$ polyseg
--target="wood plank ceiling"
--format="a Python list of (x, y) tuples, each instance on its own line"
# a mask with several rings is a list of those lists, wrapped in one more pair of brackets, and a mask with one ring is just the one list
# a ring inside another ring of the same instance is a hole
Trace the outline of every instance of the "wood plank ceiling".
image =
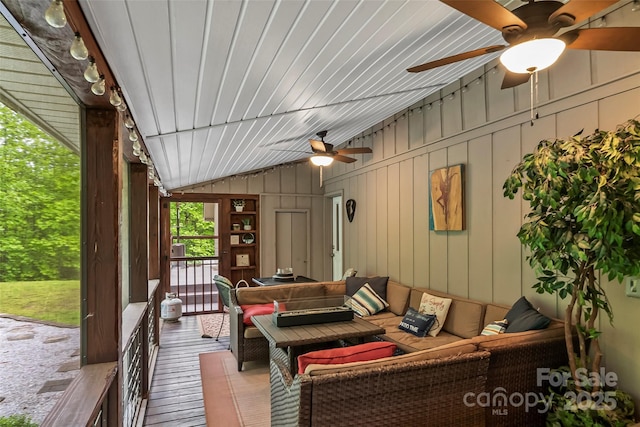
[(414, 103), (495, 57), (489, 55), (416, 75), (407, 73), (405, 68), (433, 59), (502, 42), (500, 33), (434, 0), (338, 1), (314, 0), (188, 1), (80, 0), (80, 5), (117, 81), (120, 85), (136, 123), (166, 188), (173, 189), (301, 159), (309, 156), (309, 139), (322, 130), (330, 131), (325, 141), (339, 145), (375, 124)]

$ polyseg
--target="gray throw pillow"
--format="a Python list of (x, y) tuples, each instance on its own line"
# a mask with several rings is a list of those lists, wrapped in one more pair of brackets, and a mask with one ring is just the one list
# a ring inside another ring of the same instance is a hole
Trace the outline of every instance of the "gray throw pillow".
[(532, 308), (524, 313), (508, 324), (505, 333), (511, 333), (522, 332), (532, 330), (545, 329), (551, 321), (551, 319)]
[(364, 284), (368, 283), (370, 287), (374, 290), (376, 294), (386, 301), (387, 298), (386, 293), (387, 284), (389, 277), (379, 277), (378, 276), (369, 278), (365, 277), (348, 277), (346, 280), (346, 296), (353, 296)]
[(523, 296), (515, 302), (505, 316), (508, 323), (508, 325), (512, 325), (513, 321), (530, 310), (534, 310), (535, 311), (533, 307), (530, 302), (526, 299), (527, 298)]

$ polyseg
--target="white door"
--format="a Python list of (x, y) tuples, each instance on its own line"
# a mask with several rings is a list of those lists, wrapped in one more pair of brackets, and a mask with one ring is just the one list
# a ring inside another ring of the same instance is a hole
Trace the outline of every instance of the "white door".
[(296, 276), (300, 275), (309, 277), (308, 246), (308, 237), (309, 231), (306, 212), (276, 212), (276, 268), (293, 268), (293, 272)]
[(340, 280), (343, 275), (343, 254), (342, 250), (343, 234), (342, 226), (343, 224), (342, 201), (342, 196), (334, 196), (332, 199), (332, 262), (333, 280)]

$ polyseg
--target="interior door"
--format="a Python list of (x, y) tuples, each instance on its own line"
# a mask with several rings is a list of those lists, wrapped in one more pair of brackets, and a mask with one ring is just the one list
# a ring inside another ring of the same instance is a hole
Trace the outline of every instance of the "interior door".
[(294, 275), (300, 275), (309, 277), (308, 247), (309, 243), (308, 237), (309, 233), (307, 212), (293, 212), (277, 211), (276, 216), (276, 268), (283, 268), (292, 267)]
[(332, 272), (333, 280), (340, 280), (343, 275), (343, 254), (342, 250), (343, 234), (342, 226), (343, 222), (342, 203), (342, 196), (334, 196), (332, 199), (332, 251), (331, 255), (332, 259)]

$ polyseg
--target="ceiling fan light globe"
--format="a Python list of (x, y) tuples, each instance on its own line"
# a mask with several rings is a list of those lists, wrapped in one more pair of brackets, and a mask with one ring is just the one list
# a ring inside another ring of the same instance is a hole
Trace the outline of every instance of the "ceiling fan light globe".
[(315, 155), (310, 158), (310, 159), (313, 164), (317, 166), (328, 166), (333, 162), (333, 158), (329, 156), (325, 155)]
[(566, 46), (565, 42), (559, 39), (551, 38), (544, 38), (542, 39), (536, 39), (521, 43), (511, 47), (504, 52), (500, 57), (500, 61), (510, 72), (517, 73), (530, 73), (545, 69), (554, 64), (563, 52)]

